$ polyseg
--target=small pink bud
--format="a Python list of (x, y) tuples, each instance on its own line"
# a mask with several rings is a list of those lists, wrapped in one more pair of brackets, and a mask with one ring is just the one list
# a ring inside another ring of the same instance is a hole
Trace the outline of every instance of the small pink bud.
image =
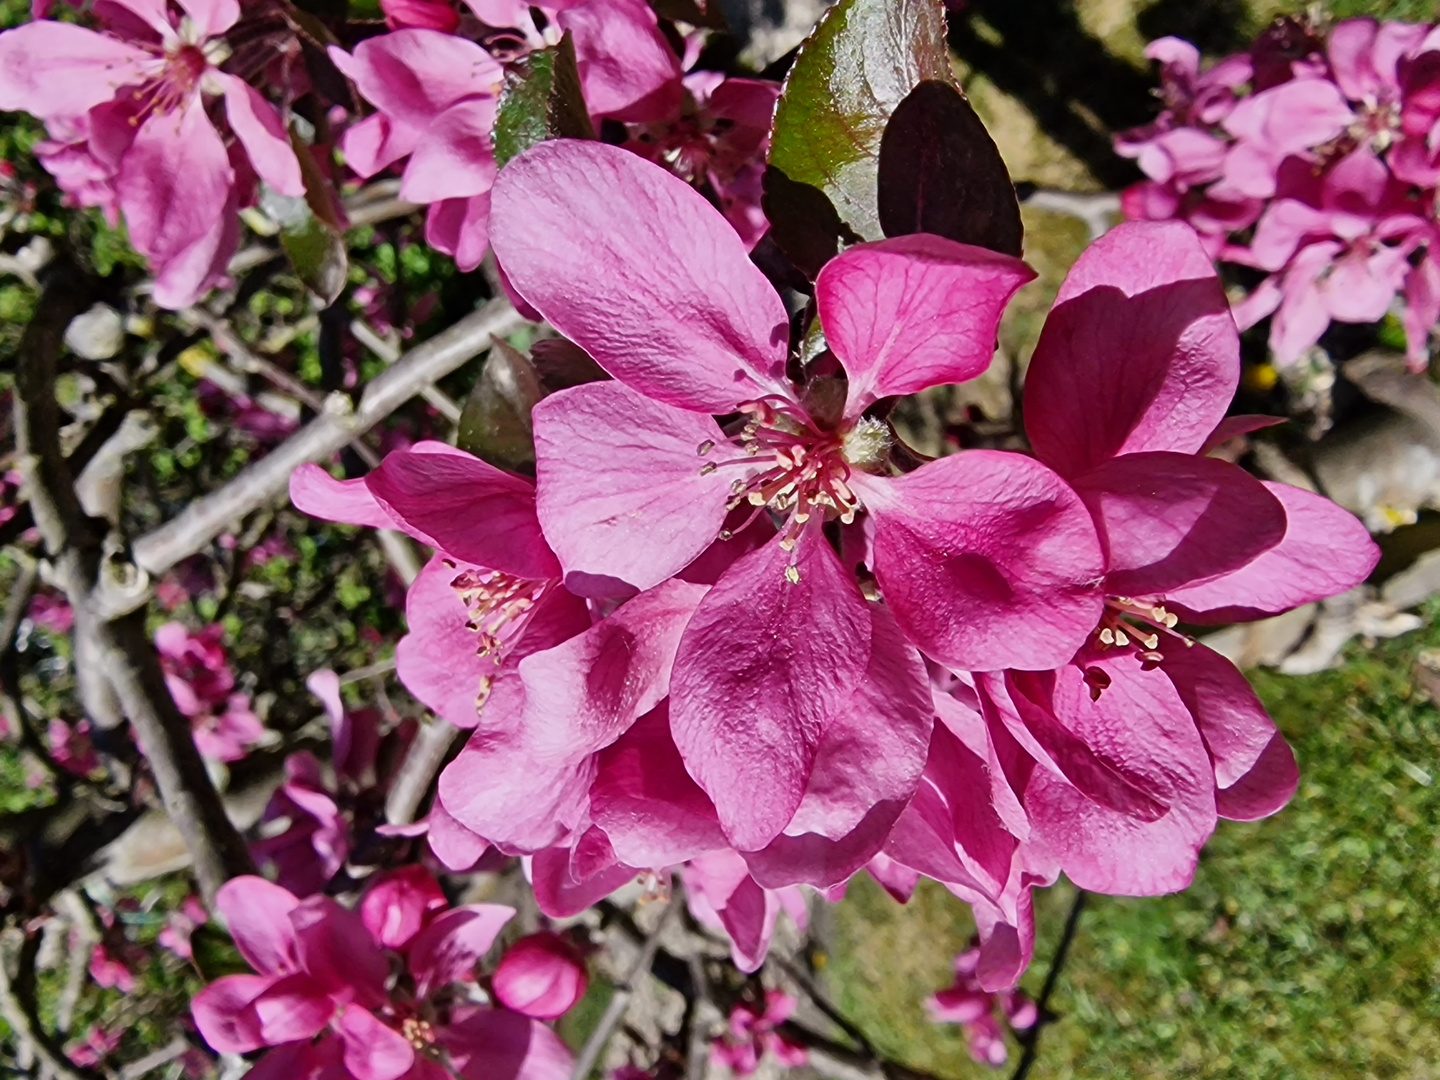
[(460, 17), (456, 9), (447, 3), (430, 0), (381, 0), (381, 6), (386, 16), (387, 25), (394, 30), (410, 28), (431, 29), (446, 33), (452, 33), (459, 27)]
[(573, 946), (557, 935), (542, 932), (523, 938), (508, 950), (496, 970), (493, 981), (495, 995), (506, 1007), (536, 1019), (554, 1019), (564, 1014), (584, 996), (588, 983), (585, 967)]

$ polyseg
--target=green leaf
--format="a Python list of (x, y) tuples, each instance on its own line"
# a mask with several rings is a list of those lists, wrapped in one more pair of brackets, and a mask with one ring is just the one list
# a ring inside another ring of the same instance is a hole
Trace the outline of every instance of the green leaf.
[[(880, 147), (885, 129), (896, 108), (922, 81), (935, 80), (954, 84), (946, 40), (943, 0), (838, 0), (803, 45), (788, 76), (776, 111), (769, 162), (793, 204), (807, 198), (811, 208), (798, 228), (785, 229), (783, 205), (771, 213), (774, 178), (767, 179), (766, 215), (779, 227), (777, 241), (790, 255), (792, 246), (803, 239), (810, 252), (846, 238), (843, 233), (822, 234), (831, 227), (814, 194), (828, 198), (845, 230), (864, 240), (882, 239), (877, 200)], [(814, 193), (796, 194), (794, 184), (810, 187)], [(812, 231), (823, 230), (818, 241)], [(811, 236), (795, 235), (809, 229)]]
[(532, 467), (535, 460), (531, 410), (544, 394), (534, 367), (525, 356), (502, 341), (493, 345), (479, 379), (464, 403), (458, 431), (457, 446), (491, 464), (512, 471), (525, 471)]
[(528, 55), (508, 68), (494, 131), (495, 156), (501, 168), (523, 151), (547, 139), (562, 138), (594, 139), (595, 135), (584, 101), (571, 35), (567, 32), (557, 45)]
[(303, 198), (284, 196), (266, 189), (262, 197), (262, 208), (279, 224), (281, 245), (297, 275), (305, 286), (324, 306), (328, 306), (338, 298), (347, 283), (349, 270), (347, 249), (329, 183), (318, 167), (309, 148), (292, 129), (291, 142), (300, 163), (306, 192)]
[(242, 957), (229, 936), (212, 922), (195, 928), (191, 936), (192, 959), (195, 966), (207, 982), (224, 976), (236, 974), (251, 974), (252, 970)]

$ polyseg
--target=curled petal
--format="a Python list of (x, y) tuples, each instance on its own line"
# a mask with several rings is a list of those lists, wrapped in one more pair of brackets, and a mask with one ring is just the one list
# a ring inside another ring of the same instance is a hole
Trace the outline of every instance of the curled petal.
[(288, 916), (300, 903), (289, 891), (258, 876), (248, 875), (229, 880), (217, 893), (216, 906), (225, 919), (238, 950), (255, 971), (265, 975), (290, 973), (300, 969), (299, 950), (294, 928)]
[(0, 111), (27, 111), (40, 118), (81, 116), (93, 107), (112, 100), (121, 87), (141, 82), (154, 62), (148, 53), (124, 42), (69, 23), (39, 20), (0, 34)]
[(682, 93), (679, 60), (660, 29), (654, 11), (642, 0), (588, 0), (584, 3), (564, 6), (559, 16), (560, 27), (574, 34), (576, 60), (587, 108), (593, 115), (631, 123), (647, 123), (666, 120), (679, 111)]
[(252, 87), (237, 77), (221, 74), (225, 95), (227, 119), (256, 172), (268, 185), (282, 195), (300, 197), (306, 193), (300, 165), (285, 128), (273, 106)]
[(502, 929), (515, 915), (514, 908), (496, 904), (475, 904), (447, 911), (421, 930), (409, 945), (408, 960), (410, 970), (416, 978), (416, 994), (423, 999), (446, 985), (473, 980), (476, 966), (492, 947)]
[(839, 357), (849, 377), (847, 415), (856, 416), (880, 396), (915, 394), (930, 387), (969, 380), (982, 374), (991, 364), (1000, 317), (1013, 294), (1036, 274), (1020, 260), (925, 233), (854, 246), (825, 265), (815, 284), (820, 317), (828, 344)]

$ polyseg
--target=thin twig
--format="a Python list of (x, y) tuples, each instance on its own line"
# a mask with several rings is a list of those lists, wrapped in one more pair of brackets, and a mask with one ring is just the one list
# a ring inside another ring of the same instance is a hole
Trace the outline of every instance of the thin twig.
[(774, 961), (802, 990), (821, 1013), (850, 1037), (863, 1052), (873, 1057), (876, 1055), (873, 1045), (863, 1031), (831, 1004), (805, 972), (785, 958), (776, 956)]
[(708, 1029), (706, 1006), (717, 1008), (713, 1001), (704, 967), (704, 959), (698, 949), (687, 958), (693, 992), (689, 1007), (689, 1026), (686, 1065), (686, 1080), (704, 1080), (709, 1058), (710, 1033)]
[(76, 1066), (65, 1055), (63, 1049), (44, 1030), (39, 1021), (35, 1004), (24, 990), (34, 984), (33, 969), (27, 971), (27, 965), (33, 965), (36, 952), (28, 938), (19, 951), (17, 975), (12, 979), (7, 959), (0, 950), (0, 1015), (11, 1029), (11, 1033), (30, 1054), (58, 1080), (103, 1080), (98, 1072)]
[(396, 664), (394, 656), (362, 667), (352, 669), (340, 675), (339, 680), (341, 686), (379, 676), (384, 676), (395, 670)]
[[(401, 354), (398, 348), (379, 334), (363, 319), (357, 318), (350, 323), (350, 330), (355, 339), (388, 364), (395, 364), (400, 358)], [(420, 393), (424, 399), (451, 423), (459, 423), (462, 413), (460, 406), (448, 395), (432, 384), (422, 389)]]
[(433, 717), (428, 724), (423, 725), (412, 742), (391, 786), (385, 805), (386, 821), (392, 825), (407, 825), (414, 821), (417, 809), (460, 732), (454, 725), (439, 717)]
[(135, 564), (155, 578), (204, 547), (240, 517), (283, 498), (292, 472), (301, 465), (330, 457), (434, 381), (444, 377), (487, 348), (494, 339), (517, 330), (525, 321), (506, 300), (498, 298), (407, 353), (366, 387), (358, 407), (342, 394), (331, 394), (321, 415), (215, 492), (196, 500), (174, 519), (138, 540), (132, 549)]
[(617, 987), (604, 1013), (579, 1054), (571, 1074), (571, 1080), (587, 1080), (615, 1029), (624, 1018), (639, 982), (650, 970), (660, 946), (661, 937), (683, 903), (677, 898), (672, 898), (653, 931), (646, 937), (638, 960), (622, 984)]
[(1078, 889), (1037, 1002), (1037, 1021), (1029, 1030), (1018, 1036), (1023, 1048), (1022, 1056), (1011, 1080), (1026, 1080), (1038, 1059), (1039, 1038), (1044, 1028), (1055, 1019), (1049, 1008), (1049, 1003), (1067, 959), (1069, 950), (1077, 931), (1087, 897), (1086, 891)]

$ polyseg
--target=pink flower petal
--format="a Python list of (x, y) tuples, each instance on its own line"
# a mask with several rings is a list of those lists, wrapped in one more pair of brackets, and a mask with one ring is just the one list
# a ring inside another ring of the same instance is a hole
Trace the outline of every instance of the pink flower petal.
[(191, 1013), (197, 1028), (207, 1044), (218, 1053), (235, 1054), (249, 1053), (266, 1045), (259, 1019), (248, 1006), (277, 979), (271, 976), (233, 975), (218, 979), (195, 996), (191, 1004)]
[(682, 94), (679, 59), (660, 30), (654, 11), (642, 0), (587, 0), (583, 3), (566, 5), (557, 18), (561, 28), (573, 34), (578, 68), (586, 104), (591, 114), (630, 123), (648, 123), (667, 120), (679, 112)]
[(300, 902), (288, 891), (257, 876), (243, 876), (229, 881), (217, 892), (216, 907), (225, 920), (238, 950), (252, 968), (264, 975), (291, 973), (300, 970), (300, 952), (294, 928), (289, 916)]
[(398, 529), (400, 524), (377, 501), (363, 478), (342, 481), (336, 479), (317, 464), (303, 464), (292, 473), (289, 483), (289, 492), (292, 504), (302, 512), (322, 520), (387, 529)]
[(702, 853), (727, 847), (712, 801), (688, 774), (670, 733), (668, 708), (663, 703), (634, 724), (621, 738), (601, 752), (596, 777), (590, 792), (590, 811), (593, 822), (607, 834), (618, 860), (631, 866), (665, 867), (679, 864)]
[(81, 116), (91, 108), (113, 99), (121, 87), (141, 83), (145, 72), (154, 69), (154, 59), (144, 51), (119, 40), (69, 23), (40, 20), (0, 34), (0, 110), (29, 112), (40, 118)]
[(224, 143), (206, 114), (201, 94), (195, 93), (184, 107), (172, 113), (153, 113), (141, 124), (128, 151), (124, 155), (114, 184), (134, 248), (152, 261), (156, 275), (153, 297), (160, 306), (177, 310), (193, 304), (220, 278), (239, 240), (234, 173)]
[(354, 1001), (365, 1006), (376, 1007), (385, 999), (384, 985), (389, 974), (389, 965), (379, 945), (370, 933), (360, 915), (323, 896), (314, 896), (307, 899), (289, 913), (289, 920), (294, 927), (304, 972), (340, 1001)]
[(1169, 591), (1165, 599), (1186, 614), (1187, 620), (1205, 623), (1223, 623), (1264, 617), (1344, 593), (1366, 579), (1381, 555), (1362, 522), (1326, 498), (1289, 485), (1267, 482), (1263, 485), (1281, 502), (1286, 514), (1285, 533), (1277, 545), (1238, 569), (1215, 579)]
[(557, 919), (573, 917), (633, 880), (637, 873), (636, 869), (620, 864), (613, 864), (596, 870), (587, 877), (579, 879), (572, 873), (571, 852), (565, 848), (550, 848), (536, 854), (532, 863), (532, 882), (537, 904), (547, 916)]
[(934, 386), (970, 380), (986, 371), (993, 356), (1000, 317), (1013, 294), (1036, 274), (1018, 259), (925, 233), (854, 246), (825, 265), (816, 281), (816, 296), (825, 337), (850, 376), (846, 414), (854, 417), (879, 397), (917, 393)]
[(398, 1080), (411, 1069), (415, 1061), (414, 1048), (405, 1037), (382, 1022), (366, 1009), (351, 1005), (344, 1010), (338, 1023), (340, 1037), (343, 1043), (345, 1067), (356, 1080)]
[(177, 0), (181, 8), (190, 18), (195, 26), (195, 32), (202, 40), (218, 36), (231, 28), (240, 18), (240, 6), (238, 0)]
[[(404, 29), (370, 38), (357, 45), (352, 58), (341, 53), (336, 63), (354, 80), (361, 94), (384, 113), (404, 125), (422, 131), (456, 102), (471, 96), (493, 96), (501, 85), (503, 73), (499, 64), (475, 42), (459, 36), (426, 29)], [(340, 50), (331, 49), (332, 58)]]
[(412, 154), (403, 176), (400, 197), (409, 201), (423, 204), (450, 198), (464, 198), (487, 192), (493, 184), (497, 169), (490, 133), (494, 126), (498, 103), (493, 97), (467, 99), (450, 106), (431, 124)]
[(429, 845), (433, 854), (445, 868), (453, 872), (462, 872), (472, 869), (489, 848), (488, 841), (467, 829), (447, 813), (441, 803), (437, 800), (433, 803), (426, 820)]
[(365, 480), (372, 494), (401, 526), (417, 538), (461, 560), (528, 579), (547, 579), (558, 575), (560, 566), (544, 541), (534, 509), (534, 484), (462, 453), (424, 453), (409, 450), (392, 452)]
[[(672, 734), (690, 773), (714, 800), (723, 828), (736, 846), (751, 851), (769, 844), (790, 824), (805, 797), (817, 759), (833, 727), (836, 741), (826, 748), (828, 764), (817, 780), (813, 820), (838, 836), (850, 830), (878, 798), (906, 798), (918, 774), (930, 711), (916, 655), (878, 626), (867, 603), (818, 530), (810, 526), (792, 553), (774, 542), (738, 560), (705, 597), (687, 627), (676, 658), (671, 707)], [(875, 753), (872, 778), (851, 778), (849, 785), (829, 770), (854, 754)], [(900, 742), (918, 737), (918, 759), (882, 763), (879, 745), (895, 750), (888, 728), (900, 728)], [(863, 686), (871, 700), (857, 707), (855, 695)]]
[(480, 264), (489, 248), (490, 194), (488, 190), (472, 197), (445, 199), (431, 205), (427, 215), (425, 236), (427, 243), (454, 258), (457, 266), (462, 272), (471, 272)]
[(1119, 456), (1075, 481), (1076, 488), (1095, 517), (1108, 557), (1106, 589), (1111, 596), (1160, 597), (1188, 584), (1235, 571), (1277, 545), (1286, 532), (1285, 508), (1262, 484), (1239, 467), (1218, 459), (1163, 452), (1152, 452)]
[(585, 994), (588, 984), (586, 969), (573, 945), (553, 933), (540, 932), (521, 939), (507, 949), (494, 974), (493, 983), (496, 999), (507, 1008), (537, 1019), (553, 1020), (568, 1012)]
[(340, 145), (347, 166), (361, 177), (367, 178), (388, 167), (412, 152), (423, 136), (422, 130), (399, 122), (383, 113), (376, 113), (345, 129)]
[(1186, 647), (1173, 639), (1161, 666), (1192, 715), (1209, 752), (1214, 768), (1218, 812), (1221, 816), (1238, 820), (1257, 820), (1279, 811), (1296, 791), (1300, 777), (1293, 754), (1244, 675), (1227, 660), (1199, 643)]
[(850, 479), (873, 516), (875, 531), (874, 567), (883, 595), (909, 639), (930, 657), (956, 669), (1045, 668), (1065, 663), (1097, 623), (1103, 601), (1099, 590), (1103, 563), (1093, 523), (1079, 498), (1058, 476), (1033, 459), (1005, 452), (972, 450), (931, 462), (912, 473), (892, 479), (856, 473)]
[(224, 85), (227, 119), (256, 172), (265, 183), (282, 195), (300, 197), (306, 193), (299, 162), (283, 124), (274, 107), (252, 87), (237, 77), (221, 73), (219, 77)]
[[(702, 471), (713, 459), (726, 460), (734, 451), (710, 416), (689, 412), (651, 401), (618, 382), (606, 381), (579, 386), (551, 395), (533, 409), (538, 481), (537, 508), (542, 526), (567, 573), (607, 578), (644, 590), (670, 578), (709, 547), (725, 523), (735, 469)], [(708, 443), (715, 449), (706, 457), (697, 451)]]
[(475, 1009), (461, 1012), (439, 1036), (461, 1080), (568, 1080), (574, 1065), (573, 1054), (553, 1031), (541, 1023), (505, 1010)]
[(416, 993), (422, 999), (449, 984), (473, 980), (476, 966), (490, 950), (502, 929), (515, 915), (514, 908), (496, 904), (475, 904), (451, 910), (438, 917), (414, 938), (408, 949), (409, 968), (416, 980)]
[(627, 151), (595, 142), (556, 140), (539, 144), (509, 163), (495, 183), (492, 240), (498, 258), (517, 291), (564, 335), (586, 349), (605, 370), (648, 397), (679, 408), (718, 414), (732, 411), (737, 403), (769, 394), (791, 394), (784, 374), (789, 322), (782, 302), (725, 219), (688, 183)]
[(1239, 379), (1239, 338), (1211, 260), (1190, 228), (1180, 223), (1133, 222), (1119, 226), (1089, 248), (1070, 271), (1043, 330), (1027, 375), (1026, 430), (1037, 455), (1066, 477), (1077, 476), (1114, 455), (1146, 450), (1196, 451), (1226, 412)]
[(325, 1029), (335, 1012), (335, 1003), (322, 987), (307, 975), (297, 974), (284, 977), (274, 982), (252, 1001), (250, 1007), (260, 1023), (260, 1031), (266, 1045), (275, 1045), (309, 1039)]
[(423, 866), (406, 866), (385, 875), (368, 890), (360, 905), (361, 918), (373, 937), (388, 949), (403, 949), (435, 913), (448, 907), (448, 901), (435, 878)]

